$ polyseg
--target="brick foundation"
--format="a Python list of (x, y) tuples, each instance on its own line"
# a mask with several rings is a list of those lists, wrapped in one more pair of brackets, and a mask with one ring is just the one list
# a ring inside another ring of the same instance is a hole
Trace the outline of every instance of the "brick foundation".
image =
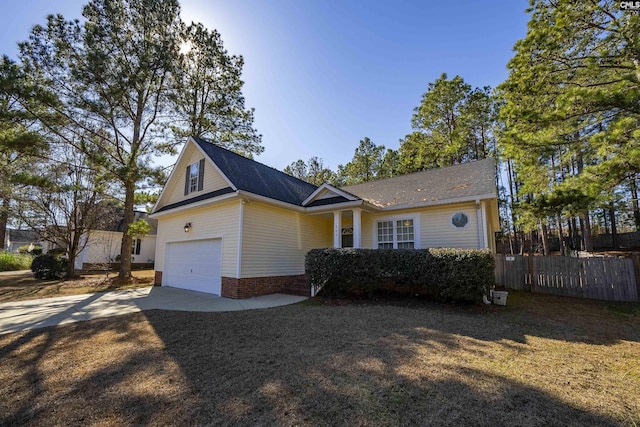
[(162, 271), (155, 271), (154, 282), (154, 286), (160, 286), (162, 283)]
[(235, 279), (237, 278), (222, 277), (222, 287), (221, 296), (229, 298), (240, 299), (248, 298), (276, 293), (281, 293), (305, 296), (310, 296), (310, 288), (307, 283), (305, 275), (296, 275), (294, 276), (277, 276)]

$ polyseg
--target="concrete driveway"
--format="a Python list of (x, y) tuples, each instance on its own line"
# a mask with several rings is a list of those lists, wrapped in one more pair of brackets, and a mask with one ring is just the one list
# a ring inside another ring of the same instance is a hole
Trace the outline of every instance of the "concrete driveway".
[(224, 298), (209, 294), (168, 287), (149, 287), (136, 289), (96, 293), (4, 303), (0, 303), (0, 334), (8, 333), (57, 325), (154, 309), (186, 311), (217, 312), (268, 308), (297, 303), (308, 298), (305, 297), (280, 294), (275, 294), (239, 300)]

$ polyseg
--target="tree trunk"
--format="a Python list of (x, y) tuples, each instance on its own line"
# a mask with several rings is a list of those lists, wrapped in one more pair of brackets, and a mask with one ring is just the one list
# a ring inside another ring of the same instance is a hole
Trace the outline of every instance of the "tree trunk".
[(578, 223), (575, 216), (571, 218), (572, 232), (572, 243), (573, 249), (580, 250), (581, 248), (581, 237), (578, 231)]
[(562, 223), (562, 219), (560, 214), (557, 214), (558, 230), (559, 239), (560, 245), (560, 251), (562, 256), (568, 256), (567, 252), (564, 237), (564, 235)]
[(132, 237), (128, 234), (129, 225), (133, 223), (134, 215), (134, 201), (135, 181), (130, 180), (126, 183), (125, 194), (124, 219), (124, 224), (121, 248), (121, 258), (120, 263), (119, 278), (127, 280), (131, 278), (131, 257)]
[(74, 232), (71, 241), (68, 252), (67, 273), (67, 278), (72, 278), (76, 276), (75, 263), (76, 257), (78, 256), (78, 252), (80, 236), (78, 232)]
[(636, 182), (635, 177), (630, 180), (630, 187), (632, 199), (632, 203), (634, 218), (635, 227), (636, 231), (640, 231), (640, 207), (638, 201), (638, 194)]
[[(513, 235), (515, 241), (516, 247), (518, 243), (518, 238), (516, 224), (516, 215), (513, 208), (514, 200), (514, 183), (513, 172), (510, 160), (507, 160), (507, 167), (509, 186), (510, 197), (511, 203), (509, 208), (511, 215)], [(522, 241), (524, 244), (524, 239)]]
[(8, 219), (10, 199), (7, 197), (3, 197), (1, 202), (0, 209), (0, 250), (4, 249), (5, 245), (6, 233)]
[(615, 208), (614, 208), (612, 203), (611, 202), (609, 209), (609, 213), (611, 229), (612, 240), (613, 250), (618, 249), (619, 245), (618, 242), (617, 229), (615, 212)]
[(541, 231), (543, 247), (543, 252), (545, 256), (551, 255), (550, 254), (549, 242), (548, 235), (548, 231), (547, 226), (544, 220), (540, 220)]
[(569, 242), (569, 249), (572, 249), (573, 243), (574, 233), (574, 229), (570, 220), (571, 219), (567, 219), (567, 235)]
[(583, 227), (583, 238), (584, 250), (588, 252), (594, 252), (593, 239), (591, 228), (589, 213), (589, 211), (585, 211), (580, 218), (581, 227)]

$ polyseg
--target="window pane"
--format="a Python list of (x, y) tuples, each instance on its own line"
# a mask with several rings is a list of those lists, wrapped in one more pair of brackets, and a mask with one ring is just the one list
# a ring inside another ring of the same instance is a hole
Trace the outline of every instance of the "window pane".
[(391, 242), (391, 246), (393, 246), (393, 221), (382, 221), (377, 223), (378, 229), (378, 243), (386, 243)]
[(198, 186), (199, 166), (199, 162), (196, 162), (190, 165), (189, 191), (189, 192), (193, 192), (197, 191)]
[(378, 249), (391, 249), (395, 248), (404, 249), (414, 249), (415, 246), (414, 241), (414, 219), (401, 219), (403, 220), (387, 221), (381, 221), (377, 223), (378, 243)]
[(396, 221), (397, 232), (397, 236), (398, 242), (414, 242), (414, 232), (413, 219), (406, 219), (402, 220)]

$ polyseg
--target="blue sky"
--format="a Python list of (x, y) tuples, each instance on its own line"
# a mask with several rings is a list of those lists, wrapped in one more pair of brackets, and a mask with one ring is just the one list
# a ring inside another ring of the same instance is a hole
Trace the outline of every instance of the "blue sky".
[[(266, 151), (256, 159), (279, 169), (298, 159), (319, 155), (332, 170), (349, 161), (360, 140), (367, 136), (376, 144), (397, 149), (401, 138), (411, 131), (410, 122), (413, 108), (417, 106), (428, 85), (445, 72), (450, 78), (458, 74), (473, 86), (496, 86), (507, 77), (506, 64), (511, 57), (514, 43), (525, 35), (528, 17), (525, 12), (527, 0), (494, 1), (425, 1), (271, 0), (182, 0), (182, 16), (185, 21), (198, 21), (219, 31), (229, 53), (243, 55), (246, 106), (256, 108), (255, 126), (262, 135)], [(45, 22), (46, 14), (61, 13), (68, 19), (79, 17), (83, 1), (8, 0), (0, 3), (0, 15), (5, 18), (0, 31), (0, 52), (15, 58), (17, 51), (16, 43), (27, 38), (31, 27)]]

